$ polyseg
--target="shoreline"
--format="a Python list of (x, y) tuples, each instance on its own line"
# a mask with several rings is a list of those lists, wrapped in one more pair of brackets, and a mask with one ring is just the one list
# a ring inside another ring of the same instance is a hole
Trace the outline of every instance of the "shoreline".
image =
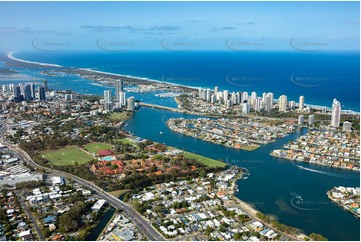
[(332, 202), (344, 210), (349, 212), (355, 216), (355, 217), (360, 218), (360, 214), (358, 214), (352, 210), (346, 208), (340, 203), (333, 198), (330, 193), (332, 192), (330, 190), (329, 192), (328, 190), (327, 195), (330, 201)]
[(258, 219), (256, 215), (259, 211), (252, 207), (251, 205), (237, 197), (235, 189), (237, 181), (241, 179), (242, 179), (244, 173), (242, 169), (246, 169), (240, 167), (241, 169), (242, 174), (238, 177), (233, 180), (230, 188), (232, 196), (237, 202), (241, 208), (243, 212), (247, 213), (255, 219), (260, 221), (265, 225), (277, 232), (281, 235), (287, 236), (296, 240), (304, 240), (305, 237), (309, 237), (307, 235), (303, 234), (299, 228), (296, 228), (300, 231), (298, 235), (292, 235), (281, 232), (277, 229), (274, 228), (269, 224), (260, 219)]
[[(294, 159), (292, 159), (285, 157), (281, 157), (275, 154), (274, 155), (272, 151), (269, 155), (280, 159), (284, 159), (293, 162), (298, 162), (310, 164), (318, 165), (320, 166), (333, 168), (352, 171), (360, 173), (360, 169), (352, 169), (345, 167), (338, 167), (330, 165), (328, 165), (321, 163), (316, 162), (302, 161), (298, 161)], [(295, 165), (301, 169), (308, 169), (306, 168), (301, 166)]]
[[(167, 82), (160, 80), (156, 80), (144, 77), (133, 76), (114, 73), (94, 70), (90, 68), (81, 68), (67, 67), (55, 64), (51, 64), (38, 62), (30, 61), (25, 60), (14, 57), (13, 54), (17, 52), (8, 52), (6, 53), (5, 53), (8, 58), (14, 61), (15, 61), (28, 64), (33, 64), (46, 67), (67, 68), (75, 70), (84, 71), (92, 73), (100, 74), (115, 77), (120, 77), (124, 78), (137, 80), (142, 81), (151, 82), (159, 84), (166, 84), (170, 85), (174, 87), (189, 89), (193, 91), (197, 91), (200, 88), (209, 88), (207, 87), (198, 87), (180, 84)], [(360, 115), (360, 112), (355, 111), (351, 110), (342, 110), (341, 113), (346, 114)], [(325, 107), (328, 109), (331, 109), (331, 107), (312, 104), (306, 104), (313, 108), (319, 109)]]

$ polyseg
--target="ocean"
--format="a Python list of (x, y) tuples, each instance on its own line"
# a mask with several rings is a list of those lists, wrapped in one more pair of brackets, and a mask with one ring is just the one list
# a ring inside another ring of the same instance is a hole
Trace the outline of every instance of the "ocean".
[[(167, 52), (139, 53), (132, 52), (126, 53), (83, 52), (75, 53), (14, 53), (15, 58), (72, 67), (91, 68), (95, 70), (135, 76), (199, 87), (213, 88), (216, 84), (222, 90), (257, 92), (258, 96), (263, 92), (274, 92), (276, 97), (282, 94), (288, 95), (289, 99), (298, 102), (298, 95), (304, 95), (306, 103), (330, 106), (333, 98), (337, 98), (344, 108), (359, 112), (360, 85), (359, 80), (359, 53), (297, 53), (289, 52), (277, 53), (273, 52), (265, 53), (202, 52), (178, 53)], [(336, 186), (359, 186), (360, 174), (356, 172), (308, 164), (298, 164), (268, 155), (274, 149), (280, 149), (286, 143), (306, 133), (308, 129), (299, 129), (293, 134), (268, 145), (263, 145), (260, 149), (250, 152), (228, 148), (172, 132), (164, 123), (170, 118), (192, 118), (196, 116), (149, 108), (141, 108), (126, 124), (125, 129), (143, 138), (149, 139), (212, 158), (221, 159), (230, 164), (247, 168), (250, 172), (248, 179), (237, 181), (239, 191), (235, 195), (260, 211), (276, 218), (281, 222), (302, 229), (306, 234), (319, 233), (331, 240), (360, 240), (360, 220), (328, 200), (326, 192)], [(102, 95), (103, 90), (111, 88), (89, 80), (83, 79), (77, 76), (66, 76), (62, 77), (46, 77), (49, 87), (55, 89), (71, 89), (76, 92)], [(44, 79), (39, 70), (14, 68), (20, 72), (17, 78), (2, 81), (2, 83), (16, 83)], [(130, 94), (142, 101), (176, 107), (176, 104), (172, 98), (160, 98), (150, 94)], [(302, 202), (297, 198), (302, 197)]]
[(216, 52), (173, 52), (169, 51), (149, 52), (124, 52), (118, 53), (114, 52), (95, 51), (91, 52), (59, 52), (55, 53), (41, 52), (29, 52), (15, 53), (14, 56), (21, 59), (70, 67), (89, 68), (100, 71), (146, 78), (197, 87), (213, 88), (217, 86), (222, 90), (256, 92), (259, 97), (264, 92), (273, 92), (276, 99), (283, 94), (288, 96), (288, 100), (298, 101), (300, 95), (305, 96), (305, 103), (310, 104), (331, 107), (334, 98), (340, 101), (343, 110), (360, 111), (360, 59), (359, 52), (302, 52), (298, 51), (288, 52), (238, 52), (234, 51)]

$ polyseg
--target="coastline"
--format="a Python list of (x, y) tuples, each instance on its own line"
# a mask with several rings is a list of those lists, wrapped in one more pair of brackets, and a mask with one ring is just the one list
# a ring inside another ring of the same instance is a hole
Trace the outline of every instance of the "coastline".
[[(74, 71), (75, 70), (98, 74), (113, 78), (125, 78), (129, 80), (138, 81), (148, 82), (160, 84), (166, 84), (171, 86), (172, 87), (176, 87), (185, 89), (189, 91), (198, 91), (199, 88), (210, 88), (208, 87), (198, 87), (168, 82), (160, 80), (156, 80), (144, 77), (140, 77), (128, 75), (119, 74), (94, 70), (90, 68), (78, 68), (61, 66), (61, 65), (45, 63), (30, 61), (25, 60), (14, 57), (13, 54), (17, 52), (8, 52), (6, 53), (5, 53), (7, 58), (12, 59), (10, 60), (15, 61), (27, 64), (43, 66), (44, 67), (67, 68), (68, 68)], [(351, 110), (342, 110), (341, 113), (345, 114), (360, 115), (360, 112), (355, 111)], [(306, 104), (308, 105), (312, 108), (314, 108), (319, 109), (323, 107), (327, 107), (327, 109), (331, 109), (332, 108), (328, 106), (324, 106), (313, 104)], [(73, 73), (71, 74), (75, 74), (77, 73)]]

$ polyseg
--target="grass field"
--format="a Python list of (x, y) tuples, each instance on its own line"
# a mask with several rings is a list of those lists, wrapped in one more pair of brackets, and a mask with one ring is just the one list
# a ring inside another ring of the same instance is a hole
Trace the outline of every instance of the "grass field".
[(129, 112), (114, 112), (112, 113), (111, 114), (109, 118), (112, 120), (119, 121), (121, 121), (126, 120), (130, 114)]
[(84, 146), (85, 149), (91, 153), (95, 153), (99, 151), (100, 150), (104, 150), (109, 149), (113, 146), (111, 145), (106, 143), (94, 142), (92, 143), (90, 143)]
[(240, 149), (248, 151), (252, 151), (257, 149), (261, 146), (259, 145), (248, 145), (246, 146), (241, 146), (241, 148)]
[(136, 143), (135, 142), (125, 138), (123, 139), (119, 139), (116, 141), (120, 141), (120, 142), (132, 145), (136, 145)]
[(187, 152), (186, 151), (181, 154), (186, 158), (191, 159), (193, 159), (207, 166), (212, 167), (225, 167), (226, 165), (225, 163), (212, 159), (202, 156), (193, 153)]
[(108, 193), (116, 197), (118, 197), (130, 191), (129, 189), (125, 189), (121, 190), (116, 190)]
[(49, 161), (50, 161), (51, 164), (56, 165), (75, 165), (76, 161), (80, 166), (80, 164), (84, 164), (89, 162), (93, 157), (93, 156), (81, 150), (80, 148), (76, 147), (67, 147), (65, 148), (48, 151), (42, 153), (42, 156)]

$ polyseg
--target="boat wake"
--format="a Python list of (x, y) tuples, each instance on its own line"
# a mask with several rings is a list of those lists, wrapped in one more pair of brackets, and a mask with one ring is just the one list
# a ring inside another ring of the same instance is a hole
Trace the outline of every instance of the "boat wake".
[(303, 166), (294, 164), (294, 162), (291, 162), (292, 164), (300, 169), (316, 173), (325, 175), (330, 176), (341, 178), (355, 180), (359, 180), (359, 177), (351, 175), (340, 174), (331, 172), (317, 170), (315, 169), (304, 167)]

